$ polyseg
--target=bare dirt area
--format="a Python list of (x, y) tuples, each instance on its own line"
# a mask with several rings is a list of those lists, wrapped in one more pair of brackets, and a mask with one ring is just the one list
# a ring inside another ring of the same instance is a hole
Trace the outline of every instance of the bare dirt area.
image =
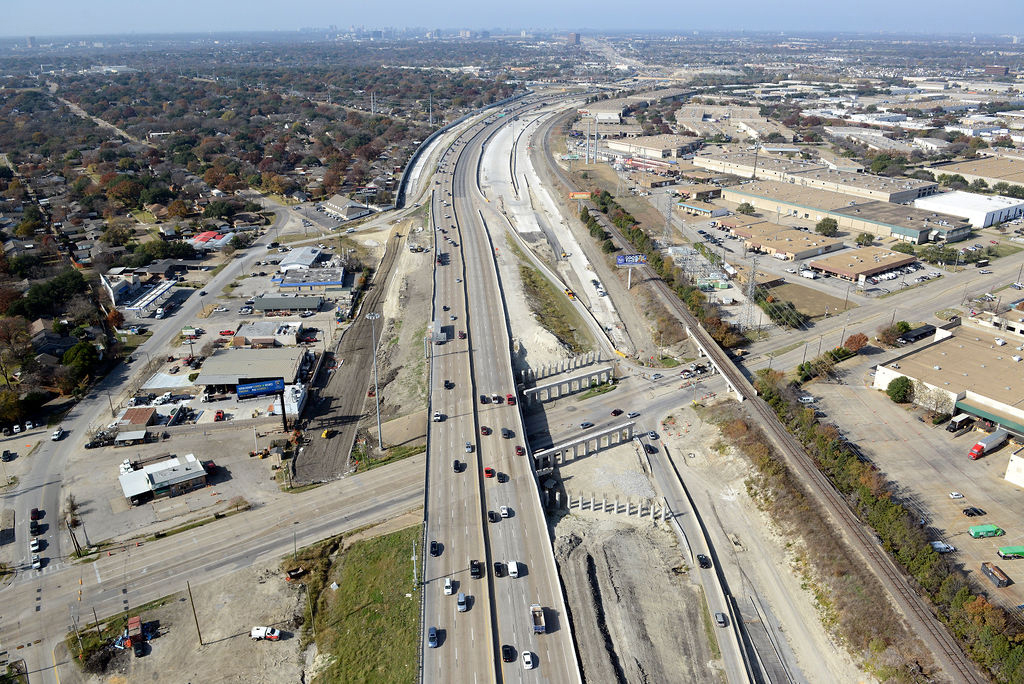
[[(237, 571), (217, 581), (191, 587), (196, 613), (205, 645), (200, 647), (188, 594), (174, 594), (164, 606), (139, 613), (143, 623), (159, 622), (159, 636), (149, 642), (144, 658), (135, 657), (130, 650), (116, 651), (104, 675), (89, 675), (70, 667), (62, 671), (61, 681), (65, 684), (127, 684), (131, 682), (218, 682), (259, 683), (298, 682), (303, 680), (303, 658), (299, 648), (298, 632), (306, 596), (300, 589), (285, 582), (275, 561)], [(283, 632), (281, 641), (252, 641), (249, 635), (250, 629), (256, 625), (273, 627)]]
[(675, 539), (667, 532), (650, 525), (611, 516), (573, 515), (564, 516), (556, 525), (555, 554), (566, 591), (585, 682), (708, 682), (717, 678), (703, 624), (703, 598), (699, 588), (689, 580)]
[[(875, 680), (860, 668), (833, 629), (822, 623), (832, 623), (833, 615), (825, 587), (811, 571), (803, 542), (780, 529), (751, 497), (747, 484), (754, 471), (745, 458), (725, 443), (717, 426), (704, 420), (691, 407), (684, 407), (659, 420), (660, 435), (705, 522), (723, 573), (738, 602), (748, 604), (752, 595), (764, 605), (782, 643), (782, 649), (810, 681), (870, 682)], [(703, 408), (702, 416), (713, 418), (736, 408), (733, 402)]]
[(829, 295), (813, 288), (807, 287), (794, 283), (787, 283), (769, 289), (770, 294), (781, 300), (792, 302), (796, 309), (813, 319), (817, 319), (838, 314), (849, 309), (856, 308), (856, 304), (847, 300)]

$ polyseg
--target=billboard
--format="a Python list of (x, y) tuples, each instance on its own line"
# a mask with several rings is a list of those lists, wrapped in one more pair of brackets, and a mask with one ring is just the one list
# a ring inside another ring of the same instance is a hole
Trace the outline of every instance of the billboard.
[(625, 255), (616, 255), (616, 266), (621, 267), (642, 266), (647, 264), (647, 259), (646, 255), (640, 254), (629, 254)]
[[(572, 200), (591, 199), (591, 192), (570, 192), (568, 197)], [(576, 158), (578, 159), (578, 155)]]
[(278, 379), (270, 380), (246, 384), (241, 384), (237, 386), (237, 394), (239, 399), (270, 394), (280, 393), (284, 391), (284, 380), (280, 378)]

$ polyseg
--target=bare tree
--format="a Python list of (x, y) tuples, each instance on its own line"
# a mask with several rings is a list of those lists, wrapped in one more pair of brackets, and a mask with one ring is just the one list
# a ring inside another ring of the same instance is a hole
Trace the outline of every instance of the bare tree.
[(21, 364), (31, 351), (30, 338), (28, 334), (28, 325), (26, 320), (21, 317), (0, 318), (0, 373), (9, 389), (11, 385), (11, 378), (15, 368)]

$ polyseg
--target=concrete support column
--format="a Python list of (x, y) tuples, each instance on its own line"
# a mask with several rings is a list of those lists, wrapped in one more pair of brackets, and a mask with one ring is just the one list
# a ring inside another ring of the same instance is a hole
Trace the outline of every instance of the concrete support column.
[(591, 494), (590, 503), (590, 510), (594, 512), (594, 500), (595, 498), (593, 493)]

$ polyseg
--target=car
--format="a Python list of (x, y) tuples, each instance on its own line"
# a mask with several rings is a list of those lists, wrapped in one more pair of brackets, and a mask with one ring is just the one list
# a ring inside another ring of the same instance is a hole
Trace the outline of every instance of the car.
[(462, 464), (456, 459), (454, 459), (453, 462), (453, 472), (458, 473), (460, 472), (462, 468)]
[(466, 612), (468, 608), (466, 593), (460, 592), (457, 597), (457, 612)]
[(995, 240), (989, 240), (990, 244), (997, 245), (999, 244), (999, 242)]
[(640, 413), (635, 411), (627, 413), (627, 418), (632, 419), (639, 417)]
[(796, 270), (793, 268), (785, 268), (786, 272), (791, 273), (796, 273)]
[(440, 556), (441, 552), (440, 544), (437, 541), (433, 540), (430, 542), (429, 549), (430, 555), (435, 557)]
[(697, 558), (699, 566), (705, 569), (713, 567), (711, 561), (705, 554), (697, 554)]
[(808, 395), (798, 397), (797, 401), (802, 404), (811, 404), (815, 403), (816, 399), (815, 397)]
[(983, 516), (987, 514), (984, 510), (974, 506), (971, 506), (963, 509), (963, 514), (968, 517), (974, 517)]
[(473, 447), (472, 443), (467, 441), (465, 444), (465, 451), (468, 453), (472, 453), (473, 449)]
[(725, 627), (727, 624), (727, 619), (725, 614), (721, 612), (715, 612), (714, 616), (716, 623), (719, 627)]
[(29, 420), (28, 419), (25, 423), (25, 429), (26, 431), (34, 429), (36, 425), (33, 421)]
[(22, 428), (19, 424), (15, 424), (12, 429), (13, 433), (17, 434), (22, 432)]
[(949, 498), (956, 500), (957, 499), (963, 499), (964, 495), (961, 493), (957, 491), (953, 491), (949, 493)]
[(37, 538), (32, 538), (30, 542), (30, 552), (34, 553), (41, 550), (41, 541)]
[(982, 269), (977, 272), (980, 274), (991, 274), (994, 272), (993, 271), (986, 269)]
[(39, 524), (35, 520), (31, 520), (29, 526), (29, 531), (31, 535), (35, 536), (40, 533), (40, 529)]
[[(214, 419), (215, 422), (224, 421), (225, 419), (225, 415), (223, 410), (217, 410), (215, 414)], [(327, 432), (326, 430), (325, 433)]]
[(31, 559), (32, 569), (41, 569), (42, 565), (41, 557), (37, 554), (32, 554)]
[(522, 652), (522, 660), (524, 669), (528, 670), (533, 668), (535, 663), (532, 652), (527, 651)]
[(499, 506), (499, 513), (502, 518), (506, 518), (510, 517), (510, 513), (509, 508), (505, 505)]
[(594, 423), (587, 421), (583, 421), (585, 422), (580, 423), (580, 428), (583, 429), (588, 429), (594, 427)]
[(443, 417), (441, 413), (439, 411), (435, 411), (432, 416), (432, 421), (435, 422), (441, 422), (443, 421)]
[(146, 654), (146, 641), (143, 639), (136, 639), (132, 641), (132, 648), (134, 656), (138, 658), (144, 657)]
[(471, 577), (475, 579), (481, 578), (483, 573), (483, 568), (481, 562), (478, 560), (470, 560), (470, 569)]
[(315, 315), (315, 312), (309, 311), (305, 311), (300, 314), (300, 318), (307, 318), (311, 317)]
[(438, 640), (437, 627), (431, 626), (428, 630), (428, 635), (427, 642), (429, 648), (438, 648)]
[(622, 414), (624, 412), (620, 409), (613, 409), (610, 413), (610, 415), (614, 416), (618, 416)]
[(657, 433), (653, 431), (649, 431), (647, 434), (647, 438), (650, 440), (655, 440), (658, 438)]
[(664, 378), (663, 374), (659, 373), (656, 373), (651, 376), (652, 380), (658, 380)]
[(199, 293), (200, 296), (204, 296), (208, 293), (204, 290), (201, 290)]
[(334, 435), (334, 430), (329, 428), (322, 430), (321, 438), (326, 439), (328, 439)]
[(498, 512), (492, 511), (487, 511), (487, 517), (490, 523), (494, 523), (499, 522), (501, 518)]
[(229, 308), (222, 306), (217, 306), (219, 307), (215, 307), (214, 312), (227, 312)]
[(175, 374), (180, 371), (180, 367), (176, 365), (169, 369), (169, 373), (171, 374)]
[(51, 435), (51, 441), (59, 441), (64, 435), (64, 430), (58, 426)]
[(515, 448), (515, 452), (517, 456), (521, 456), (525, 455), (525, 448), (517, 445)]
[(484, 474), (485, 478), (494, 478), (495, 476), (495, 471), (493, 468), (489, 467), (485, 467), (484, 470)]
[(480, 394), (480, 403), (482, 404), (486, 404), (490, 403), (490, 400), (488, 396), (484, 394)]
[(453, 583), (451, 577), (445, 579), (444, 586), (444, 595), (453, 595)]
[(275, 641), (280, 639), (280, 632), (276, 629), (270, 627), (260, 626), (252, 627), (250, 634), (251, 639), (256, 640), (268, 640)]
[(501, 646), (502, 660), (507, 663), (515, 661), (515, 652), (514, 648), (510, 645), (505, 644)]
[(486, 436), (491, 434), (492, 432), (491, 428), (485, 425), (482, 425), (480, 429), (482, 435)]
[(15, 456), (15, 454), (9, 450), (3, 450), (2, 455), (0, 455), (0, 461), (9, 462), (13, 460)]
[(502, 399), (501, 395), (495, 393), (491, 395), (491, 401), (496, 404), (500, 404), (502, 403)]
[(499, 561), (495, 561), (493, 564), (493, 568), (495, 577), (503, 577), (505, 574), (505, 567), (503, 563)]
[(465, 331), (458, 331), (458, 338), (461, 339), (466, 339), (467, 336)]
[(507, 428), (502, 428), (502, 437), (506, 439), (511, 439), (514, 435), (513, 431), (511, 429)]
[(219, 333), (220, 336), (229, 337), (234, 336), (235, 332), (235, 330), (229, 329), (224, 329), (226, 330), (221, 330)]
[(37, 508), (32, 508), (30, 512), (30, 521), (37, 521), (41, 519), (43, 515), (43, 511)]
[(449, 380), (446, 379), (443, 384), (444, 388), (447, 390), (453, 389), (455, 387), (455, 383), (453, 381)]

